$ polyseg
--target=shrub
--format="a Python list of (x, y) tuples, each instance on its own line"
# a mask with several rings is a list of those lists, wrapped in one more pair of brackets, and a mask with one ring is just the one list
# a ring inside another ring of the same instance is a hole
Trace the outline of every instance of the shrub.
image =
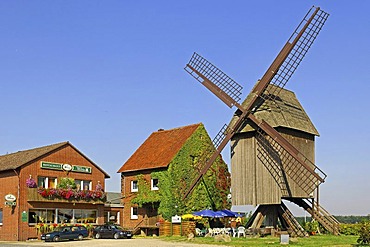
[(63, 177), (64, 178), (60, 178), (60, 180), (58, 184), (57, 183), (57, 188), (60, 189), (76, 189), (76, 185), (74, 180), (73, 178)]
[(339, 228), (340, 234), (347, 235), (359, 235), (360, 227), (361, 227), (360, 224), (340, 224), (340, 230)]
[(317, 221), (313, 220), (310, 222), (305, 222), (303, 225), (304, 230), (310, 234), (312, 235), (316, 234), (319, 230), (319, 223)]
[(365, 222), (360, 223), (359, 238), (357, 240), (358, 243), (361, 244), (370, 244), (370, 223), (369, 221)]

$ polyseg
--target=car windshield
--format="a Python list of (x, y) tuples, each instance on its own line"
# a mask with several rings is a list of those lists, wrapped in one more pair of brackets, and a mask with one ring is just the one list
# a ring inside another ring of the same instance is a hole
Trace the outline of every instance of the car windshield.
[(123, 229), (123, 228), (117, 225), (112, 225), (112, 227), (111, 225), (112, 229), (124, 230)]
[(59, 227), (55, 227), (57, 228), (54, 228), (53, 232), (57, 232), (62, 231), (67, 228)]

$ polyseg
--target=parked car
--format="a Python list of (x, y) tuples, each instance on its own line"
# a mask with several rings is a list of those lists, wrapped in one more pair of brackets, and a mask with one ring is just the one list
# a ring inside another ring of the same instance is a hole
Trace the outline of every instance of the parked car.
[(93, 237), (97, 239), (104, 238), (112, 238), (116, 239), (121, 238), (132, 238), (132, 231), (123, 229), (123, 228), (118, 225), (98, 225), (100, 226), (96, 226), (93, 230)]
[(88, 237), (89, 234), (87, 229), (83, 226), (62, 226), (64, 227), (59, 227), (55, 228), (52, 232), (45, 233), (41, 235), (41, 240), (48, 241), (54, 241), (56, 242), (62, 240), (71, 240), (76, 239), (81, 240), (85, 237)]

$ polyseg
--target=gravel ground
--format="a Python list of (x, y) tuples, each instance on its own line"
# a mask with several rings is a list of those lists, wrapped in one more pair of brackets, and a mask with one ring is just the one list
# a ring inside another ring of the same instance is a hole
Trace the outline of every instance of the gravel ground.
[(181, 243), (177, 243), (164, 241), (159, 239), (147, 238), (141, 238), (133, 239), (121, 239), (117, 240), (111, 239), (100, 239), (96, 240), (88, 239), (81, 241), (67, 241), (54, 243), (54, 242), (31, 241), (21, 242), (16, 242), (0, 241), (0, 247), (23, 247), (27, 246), (32, 247), (65, 247), (69, 246), (78, 247), (92, 247), (96, 246), (103, 247), (124, 246), (131, 247), (219, 247), (223, 245), (209, 245), (203, 244)]

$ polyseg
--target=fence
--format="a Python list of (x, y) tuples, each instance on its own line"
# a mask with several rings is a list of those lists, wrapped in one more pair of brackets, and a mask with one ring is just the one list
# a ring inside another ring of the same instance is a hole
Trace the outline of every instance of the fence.
[(160, 224), (159, 231), (159, 235), (162, 236), (186, 236), (191, 233), (193, 233), (195, 236), (195, 222), (191, 221), (185, 221), (180, 223), (162, 222)]

